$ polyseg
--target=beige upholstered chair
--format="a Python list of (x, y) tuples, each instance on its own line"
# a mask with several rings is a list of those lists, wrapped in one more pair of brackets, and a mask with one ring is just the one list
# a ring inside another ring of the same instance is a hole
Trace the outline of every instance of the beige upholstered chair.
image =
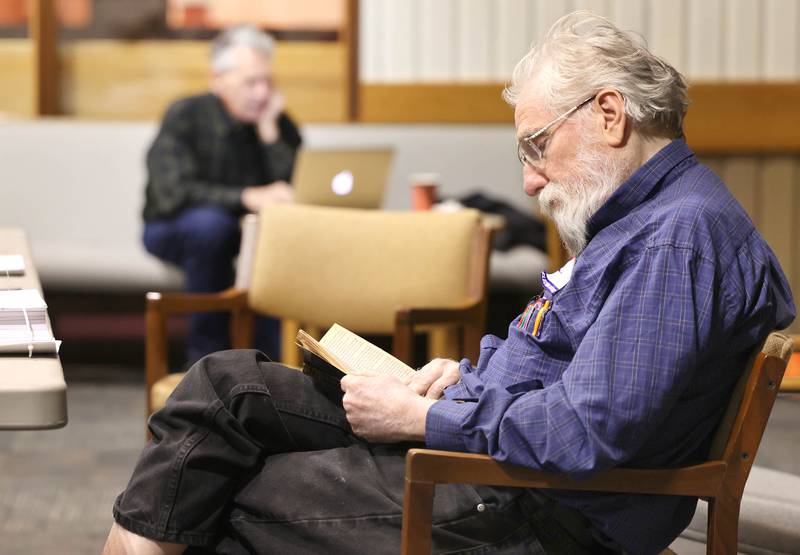
[(490, 234), (480, 223), (479, 213), (469, 210), (448, 214), (425, 212), (391, 212), (292, 205), (269, 207), (260, 214), (257, 235), (251, 250), (247, 245), (250, 233), (244, 232), (240, 267), (252, 265), (252, 273), (240, 269), (236, 286), (218, 294), (151, 293), (147, 294), (146, 381), (149, 414), (160, 407), (183, 375), (167, 373), (166, 321), (170, 314), (207, 310), (224, 310), (232, 312), (232, 346), (249, 347), (252, 340), (252, 320), (255, 313), (285, 319), (284, 362), (299, 362), (293, 342), (297, 324), (307, 329), (328, 328), (334, 321), (358, 333), (393, 335), (393, 354), (410, 365), (414, 332), (420, 325), (443, 324), (457, 328), (460, 352), (476, 358), (486, 316), (486, 288)]
[(418, 449), (409, 450), (407, 457), (402, 539), (402, 553), (417, 555), (430, 552), (432, 506), (435, 483), (464, 483), (539, 488), (696, 496), (708, 499), (707, 554), (735, 554), (737, 550), (738, 522), (742, 494), (788, 361), (792, 352), (792, 339), (778, 333), (771, 333), (755, 352), (740, 379), (714, 438), (708, 460), (702, 464), (672, 469), (614, 469), (602, 472), (586, 480), (574, 481), (566, 476), (498, 462), (485, 455)]

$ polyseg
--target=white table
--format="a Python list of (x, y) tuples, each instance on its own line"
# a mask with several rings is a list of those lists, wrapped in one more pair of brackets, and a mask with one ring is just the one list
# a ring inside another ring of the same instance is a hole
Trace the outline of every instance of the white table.
[[(66, 385), (61, 364), (58, 355), (35, 355), (30, 358), (25, 354), (17, 355), (0, 355), (0, 430), (43, 429), (65, 427), (67, 420)], [(26, 288), (35, 288), (41, 292), (41, 286), (33, 262), (25, 233), (19, 229), (0, 229), (0, 254), (21, 254), (25, 261), (25, 276), (0, 276), (0, 289)]]

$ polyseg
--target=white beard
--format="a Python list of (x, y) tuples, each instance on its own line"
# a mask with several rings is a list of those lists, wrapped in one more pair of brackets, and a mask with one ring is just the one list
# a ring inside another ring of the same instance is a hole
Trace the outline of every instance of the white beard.
[(632, 174), (631, 163), (621, 158), (601, 155), (597, 149), (584, 140), (573, 168), (572, 176), (559, 182), (549, 182), (538, 196), (540, 208), (543, 214), (553, 219), (565, 248), (571, 256), (577, 256), (587, 245), (587, 224), (592, 215), (602, 206), (620, 184)]

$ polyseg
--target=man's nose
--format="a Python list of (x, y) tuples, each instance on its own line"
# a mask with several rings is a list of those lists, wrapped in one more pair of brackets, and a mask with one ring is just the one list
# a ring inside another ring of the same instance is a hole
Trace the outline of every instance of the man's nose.
[(524, 164), (523, 169), (523, 178), (525, 183), (531, 186), (537, 187), (541, 187), (547, 184), (549, 180), (543, 170), (544, 169), (528, 164)]

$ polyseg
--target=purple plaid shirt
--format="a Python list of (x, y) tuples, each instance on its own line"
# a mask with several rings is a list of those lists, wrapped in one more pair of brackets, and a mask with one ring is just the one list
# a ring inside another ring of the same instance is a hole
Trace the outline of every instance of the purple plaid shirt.
[[(698, 161), (683, 140), (672, 141), (621, 185), (591, 219), (588, 226), (589, 244), (576, 260), (570, 282), (555, 292), (548, 291), (509, 326), (508, 339), (484, 336), (477, 368), (461, 360), (461, 382), (446, 389), (444, 399), (431, 406), (426, 423), (426, 444), (432, 448), (491, 454), (496, 459), (582, 478), (615, 466), (638, 467), (675, 466), (700, 462), (707, 456), (710, 440), (750, 351), (769, 331), (789, 325), (796, 313), (788, 284), (772, 251), (720, 179)], [(692, 519), (696, 498), (621, 494), (556, 492), (551, 494), (563, 503), (580, 509), (600, 531), (632, 553), (656, 553), (669, 544)]]

